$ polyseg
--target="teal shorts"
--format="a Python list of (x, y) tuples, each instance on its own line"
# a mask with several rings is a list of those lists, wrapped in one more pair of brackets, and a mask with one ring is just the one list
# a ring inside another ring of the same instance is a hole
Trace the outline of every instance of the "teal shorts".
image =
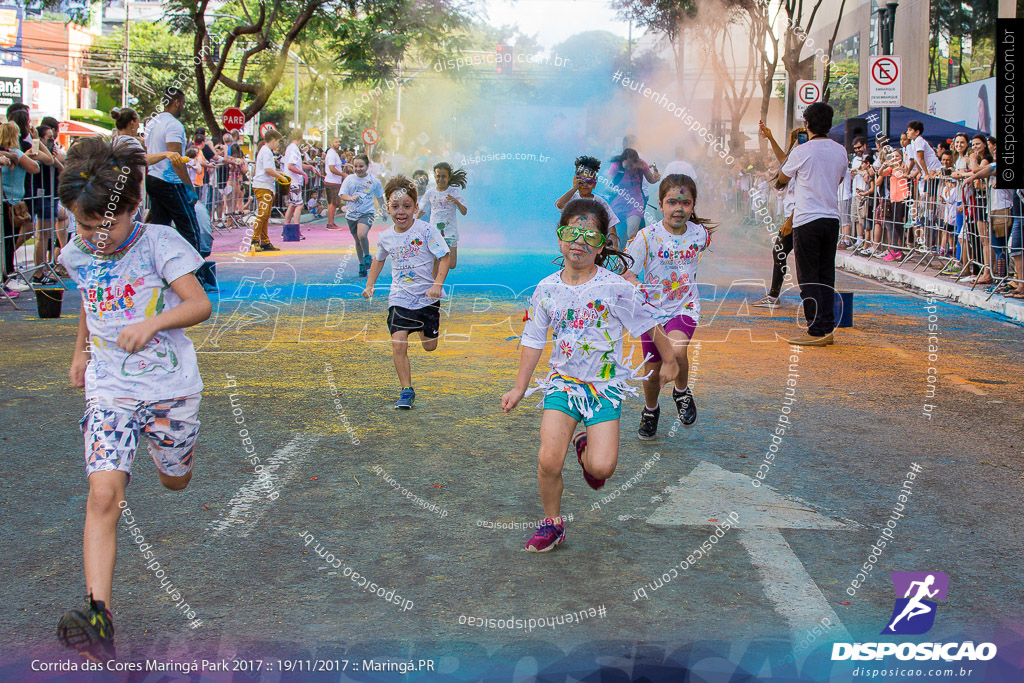
[(556, 410), (564, 413), (583, 423), (588, 426), (608, 421), (616, 420), (620, 418), (622, 402), (616, 408), (608, 399), (601, 397), (596, 401), (597, 405), (593, 405), (594, 401), (590, 400), (594, 409), (591, 417), (586, 418), (575, 408), (570, 405), (567, 392), (562, 391), (556, 391), (545, 395), (543, 402), (543, 410)]

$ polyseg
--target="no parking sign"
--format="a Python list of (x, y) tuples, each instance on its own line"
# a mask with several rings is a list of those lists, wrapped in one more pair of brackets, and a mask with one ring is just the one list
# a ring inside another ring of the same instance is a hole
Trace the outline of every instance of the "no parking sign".
[(822, 100), (822, 84), (820, 81), (806, 80), (798, 80), (796, 88), (795, 113), (795, 119), (801, 122), (805, 110), (809, 105)]
[(902, 74), (901, 57), (888, 55), (870, 57), (869, 103), (869, 107), (892, 106), (901, 106), (901, 78)]
[(362, 135), (362, 139), (364, 143), (368, 146), (372, 146), (376, 144), (379, 139), (378, 132), (373, 128), (368, 128), (363, 131)]

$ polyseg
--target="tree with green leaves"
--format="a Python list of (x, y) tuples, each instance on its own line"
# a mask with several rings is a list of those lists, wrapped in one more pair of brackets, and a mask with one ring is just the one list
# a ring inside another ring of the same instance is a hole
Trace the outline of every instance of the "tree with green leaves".
[(291, 55), (302, 49), (319, 51), (334, 72), (324, 71), (324, 75), (345, 75), (350, 81), (376, 83), (393, 74), (406, 51), (414, 48), (424, 52), (440, 50), (445, 35), (462, 25), (468, 11), (467, 0), (345, 0), (337, 3), (326, 0), (269, 0), (257, 3), (250, 0), (234, 0), (212, 12), (209, 0), (169, 0), (169, 20), (179, 30), (191, 35), (197, 98), (205, 122), (212, 131), (220, 132), (220, 120), (214, 108), (214, 91), (219, 86), (225, 87), (248, 119), (265, 107), (281, 82)]

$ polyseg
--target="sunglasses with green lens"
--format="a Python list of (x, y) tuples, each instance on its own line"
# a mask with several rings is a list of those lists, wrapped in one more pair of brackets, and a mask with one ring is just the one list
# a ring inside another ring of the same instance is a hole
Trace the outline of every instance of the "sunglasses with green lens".
[(593, 248), (598, 248), (604, 245), (606, 241), (606, 237), (597, 230), (575, 227), (576, 226), (562, 226), (557, 229), (557, 235), (559, 240), (567, 242), (574, 242), (578, 240), (582, 237), (585, 244)]

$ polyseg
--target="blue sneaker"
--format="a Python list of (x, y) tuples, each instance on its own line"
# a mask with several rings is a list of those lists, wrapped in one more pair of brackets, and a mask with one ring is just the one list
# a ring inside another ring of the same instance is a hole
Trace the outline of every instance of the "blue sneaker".
[(564, 524), (555, 524), (553, 519), (547, 518), (544, 522), (536, 531), (530, 540), (526, 543), (526, 550), (530, 552), (546, 552), (551, 550), (563, 541), (565, 537)]
[(400, 396), (394, 407), (397, 409), (411, 409), (415, 400), (415, 392), (412, 387), (402, 388)]

